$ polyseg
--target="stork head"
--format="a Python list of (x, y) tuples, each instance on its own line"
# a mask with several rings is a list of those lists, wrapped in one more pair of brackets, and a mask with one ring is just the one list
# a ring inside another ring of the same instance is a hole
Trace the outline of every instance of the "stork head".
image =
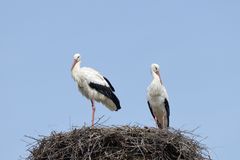
[(162, 81), (160, 75), (160, 69), (158, 64), (154, 63), (151, 65), (151, 71), (154, 78), (156, 74), (159, 78), (162, 85)]
[(76, 63), (80, 61), (80, 55), (81, 54), (77, 53), (75, 55), (74, 53), (73, 59), (73, 63), (71, 69), (72, 70), (76, 64)]

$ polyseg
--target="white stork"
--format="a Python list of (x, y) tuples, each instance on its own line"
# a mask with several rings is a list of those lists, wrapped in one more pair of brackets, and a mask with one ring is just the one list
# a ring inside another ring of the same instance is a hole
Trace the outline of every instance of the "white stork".
[(76, 53), (73, 57), (73, 64), (71, 69), (71, 73), (73, 78), (77, 83), (77, 86), (80, 92), (87, 98), (91, 100), (92, 108), (92, 127), (94, 127), (94, 123), (95, 107), (94, 101), (100, 102), (106, 106), (106, 107), (112, 111), (116, 111), (120, 109), (120, 103), (118, 99), (114, 93), (113, 92), (115, 91), (109, 80), (105, 77), (100, 74), (100, 73), (93, 69), (88, 67), (81, 67), (80, 69), (80, 54)]
[(168, 100), (168, 95), (166, 90), (162, 82), (160, 75), (159, 65), (157, 64), (152, 64), (151, 67), (151, 73), (153, 77), (153, 79), (151, 83), (148, 87), (147, 92), (147, 100), (150, 111), (157, 124), (159, 128), (164, 129), (168, 127), (169, 127), (169, 120), (170, 112)]

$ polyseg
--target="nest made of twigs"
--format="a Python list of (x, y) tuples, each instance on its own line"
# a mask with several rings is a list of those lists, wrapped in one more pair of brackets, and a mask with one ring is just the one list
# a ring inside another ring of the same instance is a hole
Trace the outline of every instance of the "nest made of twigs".
[(26, 159), (33, 160), (101, 160), (105, 159), (112, 160), (144, 160), (144, 159), (148, 160), (152, 159), (161, 160), (209, 160), (211, 159), (206, 148), (193, 138), (192, 134), (177, 130), (172, 129), (168, 130), (161, 130), (157, 128), (150, 128), (146, 127), (142, 128), (137, 126), (123, 126), (119, 127), (95, 127), (97, 128), (84, 127), (63, 133), (52, 132), (50, 136), (34, 140), (37, 142), (29, 148), (30, 156)]

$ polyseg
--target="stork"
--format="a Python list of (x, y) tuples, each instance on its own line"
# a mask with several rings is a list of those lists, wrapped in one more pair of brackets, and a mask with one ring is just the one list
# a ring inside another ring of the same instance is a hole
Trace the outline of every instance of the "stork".
[(91, 68), (87, 67), (80, 67), (80, 63), (81, 61), (79, 52), (73, 55), (73, 63), (71, 69), (71, 73), (74, 80), (77, 84), (77, 86), (79, 90), (82, 94), (84, 96), (88, 99), (90, 99), (92, 107), (92, 127), (94, 127), (94, 117), (96, 108), (95, 107), (95, 101), (100, 102), (106, 106), (106, 107), (112, 111), (116, 111), (120, 109), (121, 108), (119, 99), (117, 97), (114, 93), (114, 88), (108, 79), (100, 74), (99, 72)]
[(159, 65), (157, 64), (152, 64), (151, 67), (151, 72), (153, 79), (151, 83), (148, 87), (147, 90), (147, 102), (151, 113), (156, 122), (158, 127), (162, 129), (169, 127), (169, 120), (170, 112), (168, 100), (168, 95), (166, 90), (161, 79)]

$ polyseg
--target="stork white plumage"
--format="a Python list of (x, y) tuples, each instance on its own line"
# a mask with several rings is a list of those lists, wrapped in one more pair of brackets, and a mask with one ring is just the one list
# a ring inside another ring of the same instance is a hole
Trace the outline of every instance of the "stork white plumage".
[(88, 67), (80, 67), (80, 62), (81, 62), (80, 58), (80, 54), (76, 53), (73, 57), (73, 64), (71, 70), (72, 76), (75, 81), (76, 81), (79, 91), (87, 98), (91, 100), (92, 108), (92, 126), (94, 126), (94, 120), (95, 110), (95, 106), (94, 101), (100, 102), (106, 106), (106, 107), (112, 111), (116, 111), (120, 109), (121, 108), (119, 100), (115, 94), (113, 92), (115, 91), (109, 80), (105, 77), (100, 74), (100, 73), (93, 69)]
[(161, 79), (159, 65), (157, 64), (152, 64), (151, 67), (151, 73), (153, 77), (153, 79), (151, 83), (148, 87), (147, 92), (147, 99), (149, 108), (151, 113), (157, 124), (159, 128), (164, 129), (168, 127), (169, 127), (169, 120), (170, 112), (168, 100), (168, 95), (166, 90), (163, 84)]

